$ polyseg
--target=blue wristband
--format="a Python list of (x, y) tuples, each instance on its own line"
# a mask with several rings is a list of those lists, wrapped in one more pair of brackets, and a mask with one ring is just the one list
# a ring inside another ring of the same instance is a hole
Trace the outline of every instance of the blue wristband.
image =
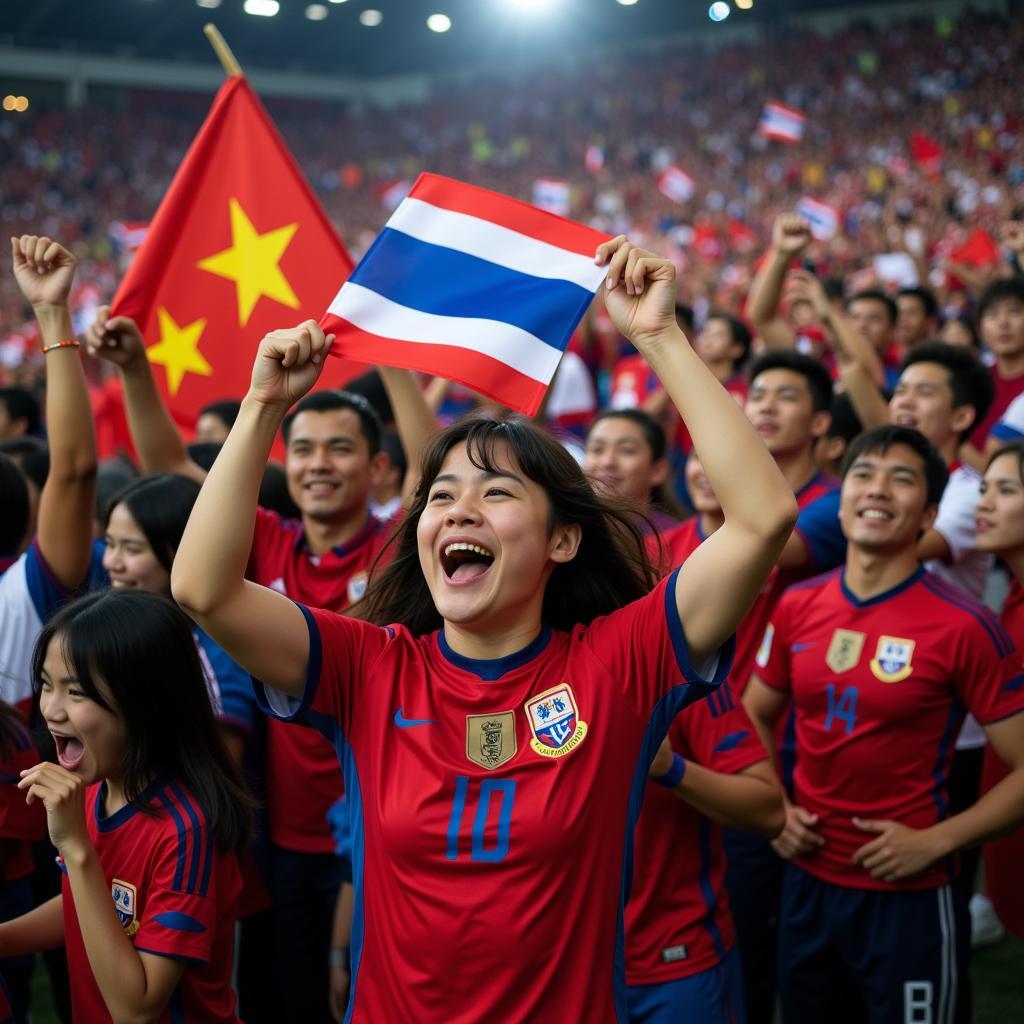
[(686, 761), (680, 754), (674, 753), (671, 767), (667, 772), (660, 776), (656, 776), (652, 777), (652, 781), (660, 785), (673, 790), (681, 781), (685, 775), (686, 767)]

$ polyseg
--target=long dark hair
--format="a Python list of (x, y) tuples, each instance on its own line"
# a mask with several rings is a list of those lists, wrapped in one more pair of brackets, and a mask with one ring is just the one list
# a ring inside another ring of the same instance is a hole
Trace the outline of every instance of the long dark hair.
[(504, 442), (521, 471), (544, 490), (550, 503), (549, 530), (556, 525), (580, 525), (583, 536), (574, 560), (555, 566), (545, 589), (542, 611), (544, 624), (563, 631), (608, 613), (646, 594), (657, 580), (647, 554), (641, 516), (633, 506), (609, 501), (597, 496), (577, 463), (554, 438), (522, 417), (510, 414), (497, 417), (469, 416), (434, 436), (424, 453), (420, 482), (409, 510), (383, 550), (394, 547), (394, 558), (373, 581), (354, 613), (376, 624), (401, 623), (417, 636), (438, 629), (442, 624), (419, 563), (417, 529), (430, 489), (451, 449), (464, 444), (472, 465), (486, 472), (497, 468), (496, 448)]
[(169, 572), (186, 525), (201, 488), (196, 481), (184, 476), (172, 474), (162, 474), (134, 481), (111, 499), (104, 518), (104, 529), (108, 523), (113, 509), (119, 504), (124, 503), (164, 569)]
[[(46, 623), (33, 649), (32, 680), (38, 694), (46, 653), (52, 641), (58, 642), (83, 691), (95, 702), (123, 719), (128, 743), (123, 758), (124, 797), (141, 811), (152, 813), (144, 796), (147, 785), (160, 778), (184, 782), (207, 815), (216, 844), (224, 850), (242, 850), (251, 838), (252, 805), (218, 731), (188, 618), (167, 598), (141, 591), (104, 590), (89, 594), (64, 606)], [(97, 682), (102, 681), (111, 699), (104, 698)]]

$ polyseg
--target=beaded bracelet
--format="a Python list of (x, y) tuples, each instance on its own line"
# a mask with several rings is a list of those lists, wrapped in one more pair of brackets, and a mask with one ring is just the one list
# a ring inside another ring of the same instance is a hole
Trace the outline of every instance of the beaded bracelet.
[(73, 339), (68, 340), (61, 340), (42, 347), (41, 352), (45, 354), (54, 350), (66, 348), (77, 348), (81, 347), (81, 343)]
[(662, 775), (658, 776), (652, 777), (652, 781), (660, 785), (673, 790), (681, 781), (685, 774), (686, 768), (686, 762), (682, 756), (674, 752), (672, 765), (668, 771)]

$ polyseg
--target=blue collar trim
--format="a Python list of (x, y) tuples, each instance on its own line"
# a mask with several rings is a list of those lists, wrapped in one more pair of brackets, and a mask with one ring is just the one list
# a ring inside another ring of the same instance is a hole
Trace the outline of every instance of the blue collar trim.
[(912, 574), (903, 581), (887, 591), (869, 598), (862, 600), (858, 598), (847, 587), (845, 579), (845, 568), (840, 580), (841, 589), (844, 596), (853, 606), (858, 608), (867, 607), (889, 600), (906, 590), (921, 580), (925, 573), (924, 567), (920, 566)]
[(518, 651), (496, 659), (475, 659), (460, 654), (451, 649), (445, 637), (443, 628), (437, 633), (437, 640), (442, 656), (453, 665), (486, 681), (495, 681), (505, 674), (524, 665), (541, 653), (547, 647), (553, 632), (545, 625), (538, 636), (525, 647)]

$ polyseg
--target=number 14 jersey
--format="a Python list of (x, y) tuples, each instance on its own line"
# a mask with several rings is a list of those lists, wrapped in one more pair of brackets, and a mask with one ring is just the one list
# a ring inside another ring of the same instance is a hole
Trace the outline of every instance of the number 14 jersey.
[(893, 820), (915, 829), (927, 828), (949, 816), (947, 783), (955, 741), (967, 709), (984, 725), (1024, 710), (1024, 670), (1014, 645), (992, 614), (963, 592), (920, 569), (895, 588), (862, 602), (845, 587), (841, 569), (791, 587), (783, 596), (766, 631), (754, 673), (768, 686), (791, 694), (796, 710), (795, 802), (821, 819), (815, 827), (826, 842), (819, 850), (796, 861), (803, 870), (827, 882), (858, 889), (892, 890), (937, 888), (950, 880), (954, 863), (938, 862), (914, 877), (895, 884), (876, 879), (850, 857), (875, 836), (856, 827), (851, 818)]

